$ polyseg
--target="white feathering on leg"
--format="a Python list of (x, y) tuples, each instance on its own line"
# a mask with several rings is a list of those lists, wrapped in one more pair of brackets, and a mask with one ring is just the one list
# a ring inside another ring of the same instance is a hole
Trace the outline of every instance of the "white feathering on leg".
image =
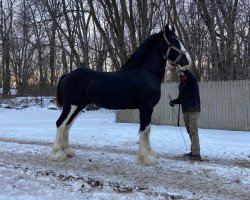
[(159, 158), (160, 157), (159, 153), (156, 152), (152, 149), (150, 141), (149, 137), (150, 139), (151, 130), (151, 126), (150, 124), (148, 135), (147, 133), (148, 139), (148, 145), (149, 153), (156, 157), (157, 158)]
[(150, 152), (150, 148), (151, 148), (149, 140), (150, 126), (149, 124), (145, 129), (145, 130), (140, 132), (139, 142), (139, 146), (137, 156), (137, 164), (149, 166), (150, 165), (154, 165), (158, 163), (158, 159)]
[(77, 117), (78, 117), (79, 113), (78, 111), (78, 114), (74, 117), (70, 123), (70, 124), (67, 125), (63, 135), (65, 143), (65, 145), (63, 147), (63, 151), (65, 152), (68, 157), (72, 157), (75, 156), (75, 152), (69, 147), (69, 131), (72, 126), (72, 125)]
[(69, 113), (67, 117), (63, 122), (57, 129), (57, 133), (54, 145), (53, 146), (51, 154), (51, 159), (55, 161), (63, 161), (67, 159), (67, 154), (64, 152), (63, 147), (67, 146), (67, 141), (64, 139), (66, 139), (64, 135), (67, 127), (66, 126), (67, 123), (72, 115), (75, 111), (77, 107), (78, 106), (71, 105), (71, 108)]

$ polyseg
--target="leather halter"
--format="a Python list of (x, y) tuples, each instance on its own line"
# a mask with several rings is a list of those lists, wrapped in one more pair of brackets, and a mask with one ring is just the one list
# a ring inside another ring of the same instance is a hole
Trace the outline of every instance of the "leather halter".
[[(164, 55), (164, 58), (167, 59), (171, 50), (172, 49), (179, 53), (179, 54), (174, 61), (168, 60), (169, 64), (172, 64), (170, 65), (174, 66), (178, 65), (181, 58), (186, 52), (187, 51), (183, 51), (177, 48), (169, 42), (169, 41), (166, 36), (165, 31), (164, 31), (163, 35), (166, 42), (169, 46), (167, 50), (166, 55)], [(181, 66), (181, 68), (189, 68), (190, 66), (190, 64), (186, 64), (188, 65)]]

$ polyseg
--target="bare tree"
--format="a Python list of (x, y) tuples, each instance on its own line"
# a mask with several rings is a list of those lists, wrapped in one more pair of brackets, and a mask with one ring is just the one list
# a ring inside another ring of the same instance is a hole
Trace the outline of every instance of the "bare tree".
[[(0, 0), (0, 85), (3, 89), (4, 97), (10, 95), (10, 88), (14, 86), (18, 87), (19, 95), (28, 93), (39, 94), (52, 94), (59, 78), (63, 73), (67, 73), (78, 67), (84, 67), (102, 71), (116, 71), (126, 62), (128, 58), (149, 35), (162, 29), (166, 23), (174, 27), (179, 38), (189, 52), (193, 61), (192, 70), (200, 80), (228, 80), (245, 79), (250, 77), (250, 0), (231, 0), (227, 1), (217, 0), (202, 0), (188, 1), (166, 0), (142, 0), (138, 1), (126, 0), (73, 0), (69, 1), (63, 0)], [(175, 69), (167, 66), (167, 81), (176, 81), (177, 77)]]
[[(44, 53), (45, 49), (45, 43), (46, 39), (44, 39), (45, 30), (43, 26), (44, 26), (44, 23), (41, 23), (41, 19), (45, 18), (44, 17), (44, 14), (39, 7), (39, 6), (36, 1), (29, 3), (29, 7), (31, 15), (31, 25), (33, 30), (33, 34), (35, 39), (34, 44), (34, 48), (37, 52), (37, 64), (39, 72), (39, 85), (40, 85), (39, 89), (42, 95), (43, 94), (45, 93), (46, 81), (46, 76), (44, 70), (45, 66), (45, 57)], [(37, 18), (41, 18), (40, 19), (38, 22)]]
[[(3, 80), (3, 97), (5, 98), (9, 96), (10, 94), (11, 72), (10, 69), (10, 65), (11, 59), (10, 54), (11, 38), (11, 34), (13, 26), (13, 7), (14, 1), (3, 2), (2, 0), (0, 2), (0, 35), (2, 43), (2, 60), (3, 76), (2, 74)], [(5, 10), (4, 7), (4, 3), (7, 8)]]
[(208, 29), (210, 35), (211, 45), (211, 57), (212, 65), (213, 69), (217, 69), (219, 73), (219, 78), (223, 80), (230, 79), (230, 72), (234, 66), (234, 56), (233, 52), (235, 41), (235, 24), (237, 8), (238, 4), (238, 0), (226, 2), (223, 2), (219, 0), (211, 0), (210, 2), (202, 0), (197, 0), (197, 3), (200, 14)]

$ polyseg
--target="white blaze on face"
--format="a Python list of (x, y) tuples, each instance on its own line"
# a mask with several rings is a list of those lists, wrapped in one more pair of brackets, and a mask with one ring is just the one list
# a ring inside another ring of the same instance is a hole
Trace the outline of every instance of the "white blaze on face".
[(189, 54), (186, 50), (183, 44), (178, 40), (180, 44), (181, 48), (182, 49), (180, 50), (184, 52), (189, 63), (190, 66), (191, 64), (191, 58)]

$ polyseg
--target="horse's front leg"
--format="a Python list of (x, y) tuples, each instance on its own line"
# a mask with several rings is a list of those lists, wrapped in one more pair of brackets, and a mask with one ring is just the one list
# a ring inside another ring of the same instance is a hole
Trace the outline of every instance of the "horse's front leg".
[(139, 135), (140, 133), (139, 142), (139, 146), (137, 156), (137, 163), (141, 165), (146, 165), (146, 166), (158, 164), (158, 160), (159, 156), (157, 153), (152, 150), (150, 143), (150, 138), (149, 140), (150, 132), (150, 127), (151, 117), (153, 109), (153, 108), (150, 107), (146, 108), (141, 108), (140, 111), (140, 130)]
[[(160, 156), (160, 154), (154, 151), (151, 146), (150, 141), (150, 139), (148, 139), (148, 146), (150, 154), (151, 154), (157, 158), (161, 157)], [(149, 131), (148, 138), (150, 138), (151, 130), (151, 124), (149, 127), (150, 130)]]

